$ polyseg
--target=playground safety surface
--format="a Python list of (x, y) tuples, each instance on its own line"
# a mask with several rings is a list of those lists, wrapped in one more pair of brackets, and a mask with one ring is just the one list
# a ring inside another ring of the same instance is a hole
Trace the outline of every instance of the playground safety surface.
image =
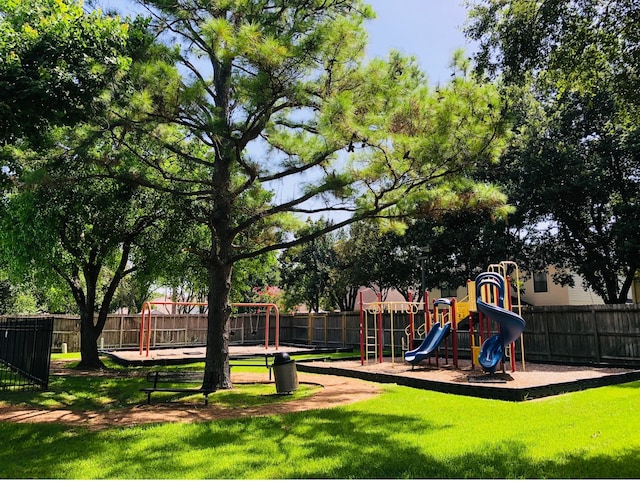
[[(521, 362), (516, 363), (516, 372), (511, 372), (507, 367), (506, 372), (499, 371), (493, 376), (485, 375), (478, 366), (472, 367), (469, 359), (459, 359), (457, 368), (452, 365), (452, 359), (439, 358), (437, 366), (434, 357), (413, 368), (404, 363), (402, 357), (384, 358), (382, 363), (371, 359), (362, 365), (359, 357), (351, 360), (324, 362), (297, 360), (297, 371), (325, 374), (380, 383), (392, 383), (416, 388), (461, 395), (509, 401), (523, 401), (591, 388), (640, 380), (640, 370), (633, 368), (547, 364), (527, 362), (523, 370)], [(200, 361), (204, 360), (205, 347), (183, 347), (171, 349), (153, 349), (141, 354), (138, 350), (107, 353), (119, 363), (134, 365), (153, 365)], [(273, 345), (266, 348), (262, 345), (233, 345), (228, 348), (231, 358), (266, 355), (271, 356), (278, 352), (288, 352), (294, 359), (297, 354), (321, 354), (324, 350), (298, 346), (280, 345), (277, 350)]]
[[(434, 357), (413, 368), (403, 362), (402, 357), (383, 358), (383, 363), (371, 359), (362, 365), (360, 359), (325, 362), (297, 360), (297, 371), (331, 375), (380, 383), (392, 383), (427, 390), (485, 398), (512, 401), (522, 401), (603, 386), (640, 380), (640, 369), (626, 368), (547, 364), (527, 362), (524, 369), (519, 361), (516, 365), (516, 372), (511, 372), (507, 367), (506, 372), (499, 371), (493, 376), (485, 375), (478, 366), (472, 368), (470, 359), (459, 359), (457, 369), (452, 364), (452, 359), (439, 358), (437, 365)], [(183, 348), (149, 350), (149, 355), (137, 351), (118, 351), (107, 353), (115, 360), (124, 364), (137, 365), (149, 364), (153, 365), (200, 361), (204, 360), (205, 347)], [(247, 356), (273, 355), (278, 352), (287, 352), (293, 357), (298, 354), (321, 354), (322, 351), (307, 347), (280, 345), (277, 350), (273, 345), (265, 349), (264, 345), (231, 345), (230, 352), (231, 359)]]
[(591, 388), (617, 384), (640, 380), (640, 370), (625, 368), (578, 366), (531, 363), (526, 363), (524, 371), (518, 362), (515, 372), (497, 372), (493, 377), (483, 373), (477, 366), (473, 369), (469, 360), (460, 359), (457, 368), (443, 359), (439, 359), (439, 365), (435, 366), (435, 359), (431, 359), (431, 364), (424, 363), (414, 368), (398, 359), (384, 358), (382, 363), (370, 360), (363, 365), (360, 360), (304, 363), (299, 364), (298, 369), (306, 372), (330, 374), (345, 377), (353, 377), (364, 380), (381, 383), (392, 383), (427, 390), (485, 398), (513, 401), (523, 401)]
[[(186, 346), (182, 347), (155, 349), (150, 349), (148, 354), (144, 349), (141, 354), (140, 350), (121, 350), (105, 351), (104, 353), (117, 362), (126, 365), (161, 365), (178, 364), (188, 362), (201, 362), (205, 360), (206, 347), (202, 346), (190, 347)], [(232, 345), (229, 347), (230, 357), (235, 358), (267, 355), (271, 356), (278, 352), (285, 352), (292, 354), (314, 352), (307, 347), (281, 346), (277, 349), (272, 345), (267, 348), (262, 345)]]

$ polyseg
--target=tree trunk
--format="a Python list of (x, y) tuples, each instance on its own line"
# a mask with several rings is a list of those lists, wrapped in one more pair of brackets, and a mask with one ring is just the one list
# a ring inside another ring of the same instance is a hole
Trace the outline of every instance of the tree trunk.
[(631, 286), (633, 282), (637, 268), (635, 263), (631, 263), (627, 271), (626, 276), (621, 286), (618, 298), (618, 302), (621, 304), (626, 304), (627, 300)]
[(207, 344), (205, 362), (205, 371), (203, 388), (208, 389), (220, 388), (225, 389), (232, 388), (229, 363), (229, 340), (228, 323), (231, 311), (229, 296), (231, 284), (231, 266), (209, 265), (209, 283), (210, 289), (208, 297), (208, 307)]
[(97, 342), (101, 331), (94, 326), (93, 319), (93, 313), (85, 313), (81, 315), (81, 329), (80, 346), (81, 360), (77, 368), (92, 370), (104, 369), (104, 365), (99, 357)]

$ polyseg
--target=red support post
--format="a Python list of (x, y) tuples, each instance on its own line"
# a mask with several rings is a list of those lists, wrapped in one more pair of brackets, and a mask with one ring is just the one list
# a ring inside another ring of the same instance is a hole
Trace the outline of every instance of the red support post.
[(378, 323), (379, 345), (379, 363), (383, 363), (383, 347), (384, 343), (383, 334), (383, 321), (382, 308), (381, 293), (378, 293), (378, 301), (379, 305), (378, 314)]
[[(445, 365), (448, 365), (449, 357), (449, 339), (447, 336), (444, 341), (445, 349)], [(450, 306), (449, 306), (446, 312), (442, 314), (442, 322), (446, 324), (448, 322), (450, 322), (450, 316), (451, 312), (450, 310)]]
[(456, 299), (452, 298), (451, 302), (452, 324), (452, 349), (453, 363), (456, 368), (458, 368), (458, 350), (457, 327), (457, 314)]
[(364, 328), (364, 316), (363, 301), (363, 297), (362, 292), (359, 293), (360, 307), (360, 320), (359, 324), (360, 330), (360, 349), (361, 365), (364, 365), (364, 348), (365, 350), (364, 341), (364, 335), (365, 337)]
[(149, 357), (151, 335), (151, 332), (152, 327), (151, 325), (152, 317), (152, 313), (151, 309), (149, 309), (148, 314), (147, 330), (146, 347), (146, 357)]
[(410, 326), (409, 343), (408, 350), (409, 350), (413, 349), (414, 333), (414, 315), (412, 303), (413, 299), (413, 295), (412, 292), (408, 292), (409, 300), (409, 322)]
[[(433, 301), (434, 307), (434, 319), (433, 324), (434, 326), (437, 322), (438, 323), (442, 324), (440, 320), (440, 315), (438, 306), (435, 304), (435, 300)], [(439, 367), (439, 347), (434, 350), (435, 355), (436, 365), (436, 367)], [(430, 363), (430, 357), (429, 359), (429, 365)]]
[(431, 328), (431, 318), (429, 306), (429, 295), (427, 291), (425, 291), (424, 294), (424, 298), (425, 320), (425, 335)]
[(142, 356), (143, 350), (144, 341), (145, 325), (145, 319), (147, 308), (151, 309), (148, 303), (149, 302), (144, 302), (141, 317), (140, 331), (139, 348), (139, 355)]
[(473, 317), (470, 311), (469, 316), (469, 342), (470, 348), (471, 368), (474, 369), (475, 367), (475, 362), (473, 352), (473, 348), (475, 345), (474, 333), (473, 322)]
[[(510, 276), (506, 276), (506, 294), (508, 301), (508, 305), (507, 309), (511, 311), (513, 308), (511, 294), (511, 280)], [(510, 345), (510, 357), (511, 371), (514, 372), (516, 371), (515, 352), (515, 344), (513, 341)]]

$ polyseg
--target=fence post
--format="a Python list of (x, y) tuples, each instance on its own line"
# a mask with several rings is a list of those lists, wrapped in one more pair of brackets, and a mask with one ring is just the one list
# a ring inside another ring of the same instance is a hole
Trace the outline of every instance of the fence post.
[(81, 351), (81, 321), (79, 318), (75, 324), (75, 345), (73, 351), (73, 352), (77, 352)]
[(324, 321), (324, 346), (327, 347), (328, 343), (327, 341), (328, 337), (328, 315), (326, 314), (323, 315)]
[(544, 321), (545, 336), (547, 348), (547, 356), (548, 360), (551, 360), (552, 358), (551, 343), (549, 329), (548, 316), (544, 315), (543, 317)]
[(594, 338), (596, 353), (596, 357), (597, 363), (601, 363), (601, 348), (599, 340), (598, 323), (597, 324), (596, 313), (595, 308), (591, 307), (591, 316), (593, 321), (594, 329)]
[(119, 348), (122, 348), (123, 344), (124, 328), (124, 316), (122, 312), (120, 318), (119, 338)]

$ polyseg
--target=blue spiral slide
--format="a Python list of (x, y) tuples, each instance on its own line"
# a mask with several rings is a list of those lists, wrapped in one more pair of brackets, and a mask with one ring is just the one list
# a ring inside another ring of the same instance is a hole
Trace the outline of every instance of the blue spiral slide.
[(444, 338), (450, 333), (451, 327), (451, 322), (447, 322), (442, 327), (438, 322), (433, 326), (419, 347), (413, 350), (406, 352), (404, 358), (406, 362), (410, 363), (413, 367), (418, 364), (423, 360), (431, 356), (432, 354), (438, 347)]
[(523, 318), (516, 313), (499, 306), (489, 304), (483, 301), (480, 295), (480, 289), (483, 285), (490, 284), (499, 289), (499, 303), (504, 305), (504, 281), (501, 276), (494, 273), (482, 273), (476, 279), (477, 310), (500, 325), (500, 333), (489, 338), (482, 345), (478, 361), (485, 372), (494, 373), (500, 361), (504, 359), (505, 350), (508, 345), (516, 340), (524, 330), (525, 322)]

